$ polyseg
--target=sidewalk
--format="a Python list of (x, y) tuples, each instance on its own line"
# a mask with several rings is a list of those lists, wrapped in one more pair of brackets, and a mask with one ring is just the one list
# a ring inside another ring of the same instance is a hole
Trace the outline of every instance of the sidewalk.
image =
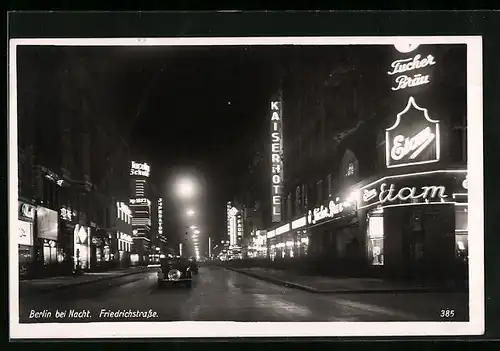
[(51, 291), (65, 288), (73, 286), (98, 282), (104, 280), (114, 279), (129, 275), (140, 273), (150, 269), (146, 267), (129, 267), (131, 268), (120, 269), (102, 272), (91, 272), (78, 276), (73, 276), (51, 277), (42, 279), (24, 280), (19, 280), (19, 289), (20, 293), (33, 292), (31, 291), (42, 292)]
[(371, 278), (339, 278), (319, 276), (311, 276), (301, 275), (288, 271), (274, 269), (260, 268), (225, 268), (234, 271), (277, 284), (314, 293), (385, 293), (412, 292), (448, 292), (457, 291), (453, 283), (438, 285), (440, 286), (424, 286), (416, 284), (392, 282), (381, 279)]

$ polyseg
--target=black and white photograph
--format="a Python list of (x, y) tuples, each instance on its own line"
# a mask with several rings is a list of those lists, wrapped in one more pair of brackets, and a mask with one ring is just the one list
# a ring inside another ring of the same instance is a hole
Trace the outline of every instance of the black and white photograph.
[(482, 56), (481, 37), (316, 37), (11, 39), (9, 55), (9, 267), (11, 336), (26, 338), (300, 336), (470, 335), (480, 334), (484, 325), (483, 286), (483, 221)]

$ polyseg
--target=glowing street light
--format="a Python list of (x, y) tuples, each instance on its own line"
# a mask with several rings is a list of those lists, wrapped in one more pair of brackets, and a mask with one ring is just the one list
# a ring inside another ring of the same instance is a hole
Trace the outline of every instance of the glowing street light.
[(194, 234), (200, 234), (200, 231), (198, 230), (194, 230)]
[(189, 216), (194, 216), (195, 215), (195, 211), (190, 209), (191, 210), (189, 210), (185, 213)]
[(195, 187), (192, 181), (191, 181), (187, 179), (181, 179), (176, 185), (177, 194), (182, 198), (186, 199), (189, 198), (193, 197), (195, 193)]
[(189, 227), (191, 228), (189, 229), (196, 229), (197, 227), (193, 225)]

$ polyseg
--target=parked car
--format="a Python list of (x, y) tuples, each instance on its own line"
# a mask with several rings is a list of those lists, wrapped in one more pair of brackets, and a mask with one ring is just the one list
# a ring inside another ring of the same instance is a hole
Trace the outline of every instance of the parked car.
[(160, 260), (160, 267), (157, 272), (157, 281), (159, 286), (163, 286), (165, 284), (171, 285), (176, 284), (184, 284), (186, 287), (191, 288), (192, 280), (191, 262), (185, 258), (173, 257), (168, 257)]

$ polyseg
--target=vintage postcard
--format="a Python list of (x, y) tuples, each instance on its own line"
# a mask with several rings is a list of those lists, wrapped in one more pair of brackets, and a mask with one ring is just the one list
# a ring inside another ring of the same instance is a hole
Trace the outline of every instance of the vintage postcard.
[(484, 332), (482, 38), (470, 36), (388, 37), (316, 37), (11, 39), (9, 45), (9, 248), (10, 338), (37, 339), (52, 338), (233, 337), (478, 335)]

